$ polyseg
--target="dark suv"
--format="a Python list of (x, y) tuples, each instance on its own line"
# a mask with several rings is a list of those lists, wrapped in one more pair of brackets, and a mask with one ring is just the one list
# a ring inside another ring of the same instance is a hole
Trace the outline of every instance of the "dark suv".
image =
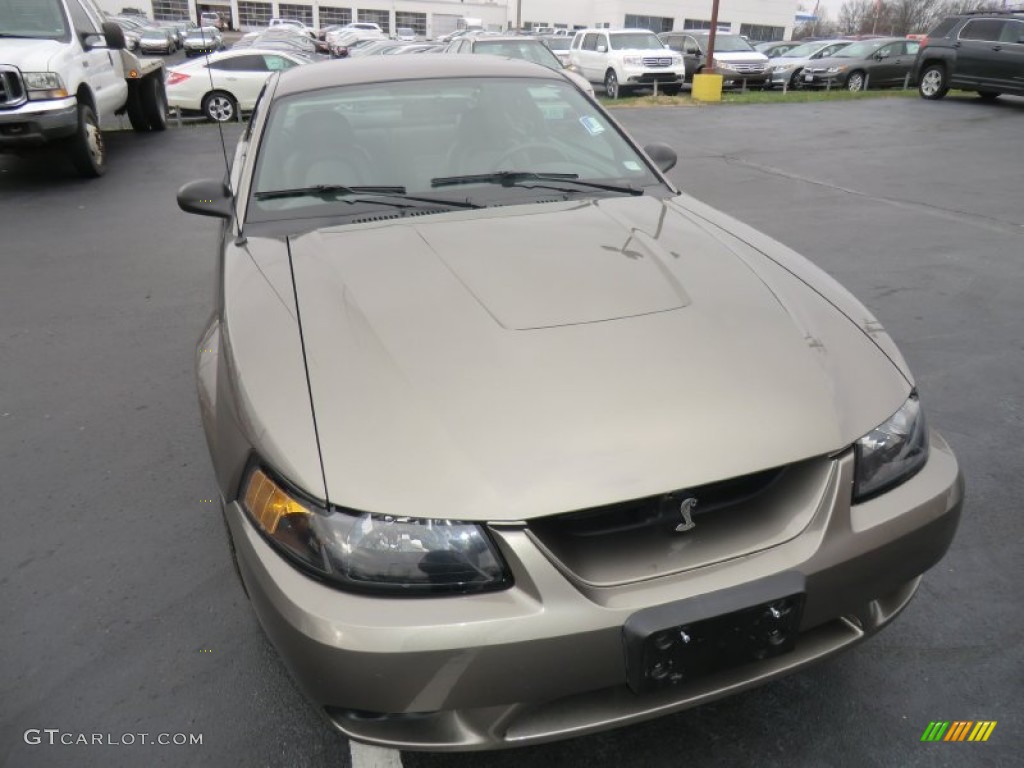
[(975, 90), (984, 100), (992, 100), (1003, 94), (1024, 95), (1024, 12), (978, 12), (946, 18), (923, 39), (914, 67), (914, 77), (922, 97), (928, 99), (940, 99), (952, 88)]

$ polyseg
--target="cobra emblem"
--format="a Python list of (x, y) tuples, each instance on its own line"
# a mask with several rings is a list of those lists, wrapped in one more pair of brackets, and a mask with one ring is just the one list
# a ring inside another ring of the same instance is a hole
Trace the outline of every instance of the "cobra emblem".
[(684, 521), (676, 525), (675, 531), (680, 533), (689, 531), (696, 527), (692, 517), (692, 510), (697, 506), (697, 499), (691, 496), (682, 501), (680, 507), (680, 513)]

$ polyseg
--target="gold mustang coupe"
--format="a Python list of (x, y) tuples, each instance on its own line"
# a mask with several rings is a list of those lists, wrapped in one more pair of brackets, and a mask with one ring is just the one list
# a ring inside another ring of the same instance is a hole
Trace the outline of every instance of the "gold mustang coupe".
[(951, 543), (961, 511), (964, 481), (945, 440), (928, 427), (912, 374), (881, 324), (836, 282), (786, 247), (676, 190), (664, 175), (677, 162), (673, 149), (658, 143), (641, 150), (601, 108), (558, 71), (497, 56), (378, 57), (307, 65), (271, 75), (225, 180), (192, 181), (178, 193), (183, 210), (224, 219), (216, 306), (197, 354), (200, 407), (238, 568), (261, 624), (303, 690), (340, 732), (360, 741), (414, 750), (482, 749), (538, 743), (642, 721), (759, 685), (854, 645), (895, 619)]

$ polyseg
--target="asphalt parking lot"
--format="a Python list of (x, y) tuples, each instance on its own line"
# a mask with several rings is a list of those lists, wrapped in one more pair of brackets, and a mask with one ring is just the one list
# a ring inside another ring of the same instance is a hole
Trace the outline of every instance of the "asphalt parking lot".
[[(125, 132), (108, 135), (110, 171), (104, 179), (83, 182), (64, 161), (0, 157), (0, 372), (0, 484), (6, 503), (0, 540), (0, 582), (5, 621), (0, 626), (0, 763), (7, 766), (404, 766), (416, 768), (627, 766), (1018, 766), (1024, 742), (1024, 600), (1022, 596), (1024, 463), (1024, 211), (1019, 152), (1024, 98), (985, 104), (966, 96), (938, 102), (899, 98), (836, 103), (615, 110), (615, 114), (642, 143), (665, 141), (678, 149), (681, 162), (670, 175), (681, 189), (775, 236), (837, 277), (883, 321), (915, 371), (930, 422), (953, 444), (966, 475), (968, 492), (962, 525), (947, 557), (927, 575), (915, 601), (892, 627), (844, 655), (765, 687), (660, 720), (562, 743), (492, 754), (432, 755), (350, 748), (298, 693), (262, 632), (233, 572), (195, 402), (192, 353), (212, 303), (217, 224), (179, 212), (174, 193), (186, 181), (223, 172), (217, 127), (201, 125), (146, 136)], [(45, 728), (123, 741), (124, 734), (202, 734), (199, 745), (47, 744)], [(997, 720), (987, 743), (920, 743), (922, 732), (932, 720)], [(26, 743), (29, 729), (41, 731), (41, 744)], [(228, 127), (228, 151), (240, 127)]]

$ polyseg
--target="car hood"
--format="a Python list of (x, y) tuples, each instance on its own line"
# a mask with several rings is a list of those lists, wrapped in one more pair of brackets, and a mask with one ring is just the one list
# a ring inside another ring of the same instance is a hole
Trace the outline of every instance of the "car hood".
[(15, 66), (23, 72), (56, 71), (62, 71), (53, 58), (71, 49), (69, 45), (53, 40), (6, 38), (0, 41), (0, 63)]
[(802, 66), (813, 60), (809, 57), (788, 57), (782, 56), (769, 60), (770, 66), (777, 67), (783, 66), (788, 67)]
[(752, 51), (732, 51), (728, 52), (715, 52), (714, 57), (716, 61), (759, 64), (767, 64), (769, 61), (768, 57), (763, 54)]
[[(683, 196), (668, 201), (645, 197), (534, 204), (343, 226), (290, 238), (310, 384), (330, 502), (387, 514), (478, 520), (519, 520), (684, 488), (841, 450), (896, 411), (911, 386), (856, 316), (863, 309), (847, 294), (822, 297), (797, 270), (804, 262), (768, 239), (781, 256), (728, 234), (734, 223)], [(249, 237), (249, 248), (266, 264), (284, 259), (281, 241)], [(260, 268), (279, 296), (289, 297), (288, 269)], [(308, 402), (302, 396), (292, 400), (297, 419), (308, 418)], [(245, 366), (275, 377), (274, 359)], [(267, 330), (252, 322), (231, 332), (259, 335)], [(267, 421), (257, 412), (249, 418), (257, 430)], [(268, 354), (265, 344), (251, 344), (252, 354)]]

